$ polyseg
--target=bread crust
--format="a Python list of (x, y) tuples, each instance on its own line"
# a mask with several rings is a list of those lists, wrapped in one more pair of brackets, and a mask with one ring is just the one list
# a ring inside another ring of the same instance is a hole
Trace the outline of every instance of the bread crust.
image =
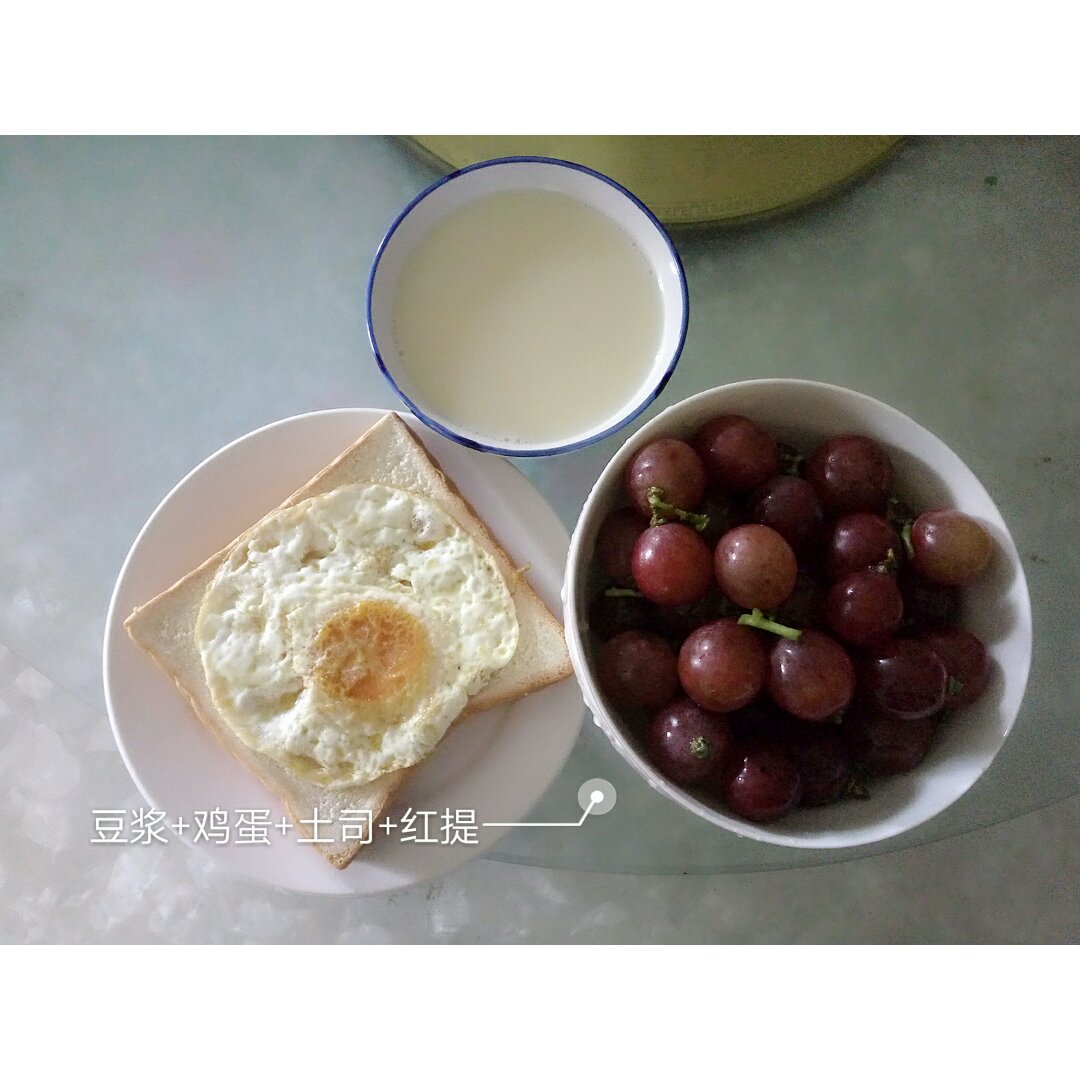
[[(164, 671), (209, 731), (280, 800), (296, 831), (310, 839), (314, 833), (304, 821), (329, 818), (339, 836), (342, 816), (355, 813), (374, 828), (415, 766), (389, 773), (366, 784), (335, 790), (325, 789), (297, 777), (273, 759), (248, 747), (237, 737), (215, 708), (205, 677), (194, 631), (203, 597), (217, 569), (236, 546), (243, 543), (263, 519), (305, 499), (351, 483), (384, 483), (420, 494), (438, 504), (493, 558), (511, 593), (519, 623), (519, 645), (514, 657), (467, 705), (454, 723), (496, 706), (508, 704), (572, 674), (561, 625), (484, 522), (397, 413), (389, 412), (334, 460), (267, 515), (168, 588), (132, 612), (123, 624), (132, 641)], [(372, 835), (366, 829), (353, 838), (311, 844), (338, 870), (347, 866), (367, 847)]]

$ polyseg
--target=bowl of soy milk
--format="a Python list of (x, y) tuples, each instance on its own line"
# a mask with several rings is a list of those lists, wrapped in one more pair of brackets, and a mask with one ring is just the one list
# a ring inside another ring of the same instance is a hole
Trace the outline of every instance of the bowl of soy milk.
[(601, 173), (571, 162), (541, 157), (514, 157), (482, 162), (441, 178), (414, 199), (391, 224), (375, 255), (367, 290), (367, 328), (377, 364), (402, 400), (426, 425), (467, 446), (504, 455), (539, 456), (575, 450), (615, 432), (645, 409), (663, 389), (679, 358), (687, 329), (688, 297), (684, 270), (672, 241), (655, 216), (632, 193)]

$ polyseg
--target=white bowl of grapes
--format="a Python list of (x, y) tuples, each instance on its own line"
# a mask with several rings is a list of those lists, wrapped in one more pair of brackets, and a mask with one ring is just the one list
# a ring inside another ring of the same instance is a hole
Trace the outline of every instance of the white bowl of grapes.
[(802, 380), (766, 379), (719, 386), (677, 403), (637, 430), (605, 468), (586, 502), (572, 538), (564, 594), (567, 638), (587, 704), (617, 750), (653, 788), (702, 818), (746, 838), (799, 848), (844, 848), (885, 840), (922, 825), (965, 794), (990, 765), (1014, 725), (1028, 679), (1032, 639), (1030, 602), (1021, 562), (1002, 516), (978, 478), (941, 440), (895, 408), (849, 389)]

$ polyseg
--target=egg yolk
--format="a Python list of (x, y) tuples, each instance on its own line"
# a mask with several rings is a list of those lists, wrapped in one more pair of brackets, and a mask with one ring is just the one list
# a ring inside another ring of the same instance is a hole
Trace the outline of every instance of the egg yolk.
[(325, 692), (334, 698), (359, 705), (367, 703), (386, 703), (413, 696), (421, 684), (429, 653), (427, 636), (422, 626), (409, 612), (388, 600), (367, 600), (333, 614), (321, 628), (315, 642), (313, 676)]

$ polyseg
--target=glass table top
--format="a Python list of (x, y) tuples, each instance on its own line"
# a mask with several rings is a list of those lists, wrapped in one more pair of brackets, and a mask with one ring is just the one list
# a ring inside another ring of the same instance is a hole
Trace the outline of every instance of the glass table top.
[[(369, 267), (382, 234), (400, 208), (436, 176), (431, 165), (394, 138), (0, 139), (0, 505), (6, 530), (0, 573), (0, 643), (82, 701), (104, 712), (99, 660), (106, 608), (120, 564), (143, 522), (168, 490), (206, 456), (243, 433), (288, 415), (341, 406), (398, 407), (375, 367), (364, 329), (362, 299)], [(917, 844), (1011, 818), (1080, 792), (1080, 686), (1075, 667), (1080, 588), (1079, 534), (1080, 138), (938, 138), (912, 140), (860, 185), (787, 219), (726, 231), (673, 232), (689, 281), (692, 314), (684, 356), (664, 392), (630, 430), (668, 405), (706, 387), (747, 378), (789, 376), (843, 384), (891, 403), (945, 440), (980, 477), (1006, 518), (1024, 562), (1034, 610), (1035, 646), (1030, 685), (1015, 729), (988, 774), (947, 812), (895, 841), (842, 852), (802, 852), (740, 840), (686, 814), (644, 785), (589, 722), (567, 765), (531, 816), (536, 822), (576, 818), (578, 787), (592, 777), (606, 777), (618, 790), (618, 810), (574, 830), (517, 829), (500, 843), (493, 857), (553, 867), (675, 873), (812, 865)], [(570, 528), (594, 479), (628, 431), (569, 456), (515, 461)]]

